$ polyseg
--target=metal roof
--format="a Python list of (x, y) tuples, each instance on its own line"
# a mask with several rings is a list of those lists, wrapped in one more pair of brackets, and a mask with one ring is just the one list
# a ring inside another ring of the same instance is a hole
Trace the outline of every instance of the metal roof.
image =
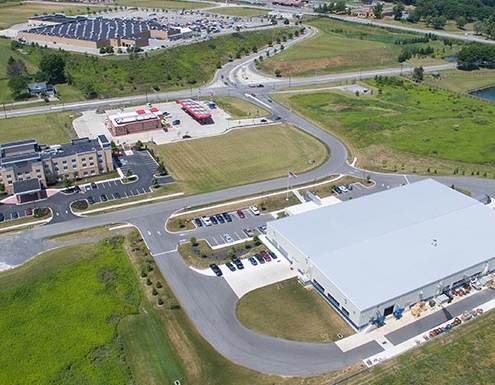
[(190, 99), (184, 99), (182, 100), (177, 100), (176, 103), (181, 105), (182, 107), (196, 119), (200, 120), (207, 119), (211, 118), (211, 112), (202, 105), (194, 100)]
[(495, 214), (493, 210), (473, 199), (435, 181), (428, 179), (408, 185), (326, 207), (295, 216), (269, 222), (272, 227), (287, 238), (305, 255), (361, 310), (365, 310), (443, 279), (451, 275), (485, 262), (495, 256), (495, 238), (492, 233), (495, 226)]

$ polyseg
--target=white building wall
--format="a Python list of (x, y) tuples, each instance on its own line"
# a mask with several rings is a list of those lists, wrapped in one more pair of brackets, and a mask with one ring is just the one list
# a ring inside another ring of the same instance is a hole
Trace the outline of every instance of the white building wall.
[[(385, 309), (393, 306), (394, 310), (401, 307), (407, 310), (417, 302), (433, 298), (443, 292), (468, 282), (472, 276), (480, 276), (492, 271), (495, 267), (495, 256), (487, 261), (473, 266), (450, 276), (416, 289), (399, 297), (393, 298), (383, 303), (378, 303), (369, 309), (360, 309), (338, 288), (334, 285), (329, 277), (316, 266), (310, 258), (304, 255), (287, 239), (281, 234), (275, 231), (268, 222), (267, 227), (267, 237), (293, 265), (296, 270), (307, 279), (311, 281), (318, 290), (350, 323), (353, 327), (360, 329), (367, 325), (370, 319), (384, 314)], [(401, 273), (405, 275), (409, 273), (405, 271)], [(380, 284), (379, 276), (376, 284)], [(428, 265), (422, 268), (428, 269)]]

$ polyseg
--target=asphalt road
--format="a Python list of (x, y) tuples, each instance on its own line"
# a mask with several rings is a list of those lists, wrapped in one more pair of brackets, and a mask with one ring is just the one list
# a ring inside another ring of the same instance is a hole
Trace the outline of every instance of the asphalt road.
[[(188, 206), (203, 205), (214, 202), (229, 200), (234, 197), (285, 188), (288, 179), (282, 178), (249, 185), (127, 209), (101, 215), (66, 221), (54, 220), (51, 224), (22, 232), (0, 235), (0, 261), (12, 265), (17, 265), (45, 250), (53, 247), (53, 243), (46, 238), (50, 236), (106, 224), (127, 222), (135, 225), (140, 231), (163, 274), (173, 289), (181, 305), (204, 338), (226, 357), (244, 366), (263, 372), (284, 375), (315, 375), (344, 367), (361, 359), (383, 350), (376, 342), (369, 343), (345, 354), (333, 344), (317, 344), (292, 342), (260, 335), (244, 328), (235, 317), (236, 296), (223, 279), (201, 275), (188, 268), (176, 252), (176, 246), (185, 235), (168, 233), (164, 228), (165, 221), (173, 212)], [(273, 113), (327, 143), (332, 156), (319, 168), (298, 176), (297, 184), (309, 183), (339, 172), (361, 176), (365, 171), (353, 168), (347, 162), (346, 148), (336, 139), (275, 103), (271, 103)], [(485, 179), (437, 177), (440, 182), (468, 189), (474, 192), (495, 195), (495, 181)], [(422, 178), (416, 175), (409, 176), (365, 172), (377, 183), (365, 193), (379, 191)], [(49, 107), (51, 110), (70, 109), (82, 110), (108, 104), (145, 101), (144, 97), (133, 97)], [(217, 86), (214, 92), (245, 98), (249, 86)], [(34, 109), (9, 111), (10, 116), (45, 112), (47, 107), (38, 107)], [(165, 94), (167, 98), (190, 97), (193, 92), (188, 90)], [(370, 71), (365, 76), (379, 74), (396, 74), (398, 69)], [(355, 74), (334, 75), (334, 82)], [(262, 96), (253, 101), (258, 104), (265, 103)], [(405, 329), (401, 332), (405, 337), (410, 329)], [(400, 334), (392, 338), (403, 339)], [(248, 64), (251, 57), (243, 62)], [(307, 83), (312, 84), (315, 78)]]

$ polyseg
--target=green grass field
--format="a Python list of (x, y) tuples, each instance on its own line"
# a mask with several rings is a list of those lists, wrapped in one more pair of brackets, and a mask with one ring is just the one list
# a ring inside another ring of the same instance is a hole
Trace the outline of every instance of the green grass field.
[(263, 334), (290, 340), (313, 342), (326, 342), (338, 340), (338, 333), (344, 336), (355, 334), (353, 330), (344, 320), (316, 291), (303, 288), (295, 278), (261, 288), (251, 292), (242, 297), (238, 303), (236, 313), (239, 320), (248, 328)]
[[(72, 125), (72, 119), (78, 115), (71, 111), (66, 112), (36, 115), (34, 119), (32, 116), (10, 118), (0, 120), (0, 135), (2, 143), (6, 142), (33, 138), (37, 139), (39, 144), (56, 144), (69, 142), (70, 138), (75, 136), (75, 134), (69, 137), (68, 132), (73, 132)], [(69, 118), (72, 114), (73, 118)]]
[(213, 100), (217, 104), (231, 115), (231, 119), (240, 119), (249, 118), (266, 117), (270, 115), (271, 113), (265, 109), (261, 108), (254, 104), (238, 98), (221, 96), (215, 96)]
[[(396, 40), (417, 37), (421, 35), (397, 31), (393, 32), (380, 28), (323, 18), (306, 19), (306, 23), (321, 31), (315, 36), (298, 43), (297, 47), (287, 50), (274, 56), (268, 60), (264, 60), (260, 67), (263, 72), (273, 74), (276, 69), (280, 69), (283, 76), (308, 76), (321, 75), (325, 73), (332, 73), (395, 66), (399, 66), (398, 56), (403, 46), (395, 44)], [(427, 44), (433, 46), (438, 59), (455, 51), (448, 49), (439, 41), (432, 41)], [(423, 59), (422, 63), (435, 61), (431, 59)], [(413, 61), (419, 65), (421, 61), (417, 59)]]
[[(403, 164), (416, 157), (422, 158), (423, 165), (422, 173), (429, 167), (432, 174), (437, 165), (433, 159), (439, 159), (451, 162), (449, 172), (453, 170), (452, 165), (461, 163), (465, 166), (455, 166), (460, 169), (480, 175), (492, 177), (494, 169), (489, 166), (495, 162), (495, 154), (492, 150), (495, 145), (495, 136), (491, 127), (495, 110), (495, 106), (490, 103), (469, 98), (443, 91), (439, 91), (405, 81), (403, 86), (389, 84), (381, 86), (372, 83), (373, 95), (356, 96), (350, 92), (316, 92), (312, 94), (298, 94), (285, 99), (280, 95), (273, 96), (278, 100), (288, 104), (328, 131), (334, 133), (347, 143), (353, 154), (363, 161), (367, 161), (366, 167), (391, 171), (404, 170)], [(406, 159), (394, 157), (389, 150), (402, 154)], [(379, 94), (377, 88), (382, 88), (383, 94)], [(447, 172), (438, 165), (439, 171)]]
[[(71, 5), (68, 4), (40, 3), (6, 2), (0, 5), (0, 29), (5, 29), (19, 23), (26, 23), (29, 17), (58, 13), (64, 13), (70, 16), (87, 14), (88, 12), (86, 4)], [(102, 7), (90, 7), (90, 12), (96, 12), (106, 10)]]
[(457, 70), (441, 71), (441, 78), (437, 80), (429, 76), (425, 76), (424, 84), (442, 88), (457, 93), (466, 94), (473, 90), (493, 86), (495, 83), (495, 71), (483, 69), (482, 70), (472, 71), (461, 71)]
[(120, 339), (116, 333), (116, 326), (119, 320), (127, 314), (136, 312), (140, 297), (134, 273), (121, 246), (122, 238), (113, 238), (106, 242), (73, 246), (54, 250), (25, 265), (22, 269), (0, 274), (0, 303), (3, 310), (0, 320), (0, 330), (3, 337), (0, 349), (0, 383), (19, 384), (34, 383), (39, 384), (68, 383), (116, 384), (129, 383), (131, 374), (125, 360)]
[(216, 8), (209, 11), (214, 14), (226, 15), (244, 17), (253, 17), (258, 16), (265, 15), (270, 11), (262, 9), (246, 7), (225, 7), (221, 8)]
[[(211, 191), (243, 184), (285, 176), (289, 170), (299, 173), (312, 169), (322, 163), (329, 155), (327, 147), (316, 139), (291, 126), (284, 125), (267, 125), (231, 131), (225, 135), (202, 139), (173, 143), (157, 147), (158, 154), (164, 161), (169, 171), (187, 194)], [(315, 164), (308, 164), (309, 159), (315, 160)]]

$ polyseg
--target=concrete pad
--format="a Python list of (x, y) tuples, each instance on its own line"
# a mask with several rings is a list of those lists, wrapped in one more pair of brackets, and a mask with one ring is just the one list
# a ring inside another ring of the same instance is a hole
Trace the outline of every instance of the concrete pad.
[[(225, 279), (239, 298), (250, 291), (297, 276), (297, 271), (291, 270), (290, 263), (285, 259), (280, 258), (267, 263), (254, 266), (246, 259), (242, 259), (245, 268), (241, 270), (231, 271), (224, 264), (218, 265), (224, 274), (220, 279)], [(200, 269), (189, 267), (193, 270), (204, 275), (211, 276), (215, 275), (211, 269)]]
[[(285, 259), (276, 259), (261, 265), (259, 264), (256, 266), (251, 265), (249, 261), (243, 260), (245, 269), (232, 272), (228, 270), (226, 273), (224, 271), (224, 277), (238, 297), (240, 298), (247, 293), (258, 288), (279, 282), (297, 276), (297, 272), (291, 269), (289, 262)], [(226, 270), (226, 267), (222, 266), (222, 270)]]

